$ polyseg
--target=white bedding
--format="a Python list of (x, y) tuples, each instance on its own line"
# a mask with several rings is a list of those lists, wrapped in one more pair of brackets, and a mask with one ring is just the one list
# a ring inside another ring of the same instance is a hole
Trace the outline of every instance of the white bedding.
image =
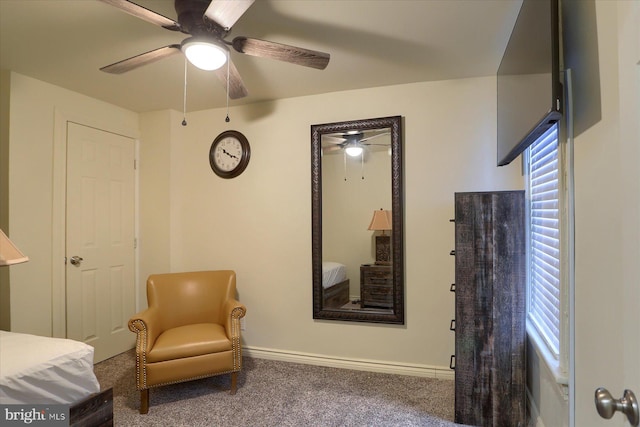
[(73, 404), (101, 390), (93, 370), (93, 347), (81, 342), (67, 339), (44, 337), (26, 334), (0, 331), (0, 404)]
[(323, 288), (326, 289), (336, 284), (345, 281), (347, 276), (346, 271), (346, 266), (342, 264), (334, 262), (323, 262), (323, 273), (322, 278)]

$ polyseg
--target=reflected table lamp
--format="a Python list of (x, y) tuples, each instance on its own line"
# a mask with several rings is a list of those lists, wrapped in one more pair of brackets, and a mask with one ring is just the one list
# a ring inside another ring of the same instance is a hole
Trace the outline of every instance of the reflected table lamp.
[(13, 243), (6, 235), (1, 229), (0, 232), (0, 266), (6, 266), (14, 264), (25, 262), (30, 259), (22, 253)]
[(374, 211), (372, 219), (370, 224), (367, 230), (382, 231), (381, 235), (376, 236), (375, 241), (375, 264), (380, 265), (391, 265), (391, 239), (389, 235), (386, 235), (386, 231), (392, 229), (392, 218), (391, 211), (382, 209)]

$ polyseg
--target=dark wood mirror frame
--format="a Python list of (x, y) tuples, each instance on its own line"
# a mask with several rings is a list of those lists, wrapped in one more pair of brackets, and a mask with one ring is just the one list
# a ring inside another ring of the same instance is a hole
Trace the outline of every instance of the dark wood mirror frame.
[[(403, 212), (404, 204), (402, 138), (402, 116), (380, 118), (311, 125), (312, 195), (312, 261), (313, 283), (313, 319), (319, 319), (398, 324), (404, 324), (405, 313), (404, 302), (404, 265)], [(372, 309), (350, 310), (323, 307), (322, 302), (322, 167), (321, 163), (322, 153), (322, 135), (353, 130), (381, 129), (389, 127), (391, 140), (392, 229), (391, 233), (392, 243), (393, 307), (392, 311)]]

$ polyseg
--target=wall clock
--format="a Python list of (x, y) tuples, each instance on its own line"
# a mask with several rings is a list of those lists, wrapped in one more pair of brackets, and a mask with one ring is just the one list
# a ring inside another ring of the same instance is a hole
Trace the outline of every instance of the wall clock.
[(226, 179), (235, 177), (241, 174), (246, 168), (249, 162), (250, 156), (250, 146), (248, 140), (242, 133), (232, 130), (222, 132), (216, 137), (212, 143), (209, 153), (209, 157), (210, 165), (214, 173), (221, 177)]

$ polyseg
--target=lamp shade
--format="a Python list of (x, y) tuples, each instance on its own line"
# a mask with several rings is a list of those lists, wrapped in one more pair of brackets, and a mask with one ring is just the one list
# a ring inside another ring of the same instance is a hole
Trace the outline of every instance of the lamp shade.
[(372, 219), (370, 224), (368, 230), (392, 230), (392, 216), (390, 210), (385, 210), (382, 209), (374, 211)]
[(24, 262), (28, 261), (28, 257), (23, 254), (13, 243), (6, 235), (1, 229), (0, 231), (0, 266), (5, 266)]

